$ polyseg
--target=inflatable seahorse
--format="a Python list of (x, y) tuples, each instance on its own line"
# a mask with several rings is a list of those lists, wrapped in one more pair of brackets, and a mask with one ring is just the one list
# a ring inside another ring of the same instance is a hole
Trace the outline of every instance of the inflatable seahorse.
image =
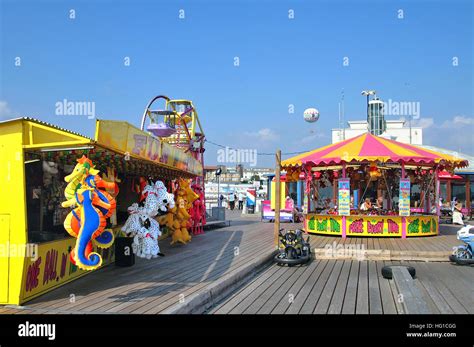
[[(100, 236), (102, 241), (109, 241), (110, 245), (113, 241), (113, 235), (110, 231), (104, 231), (106, 224), (106, 219), (100, 210), (95, 205), (105, 209), (110, 209), (110, 205), (101, 200), (93, 188), (85, 187), (77, 190), (73, 198), (63, 203), (63, 207), (78, 205), (80, 206), (72, 211), (65, 222), (66, 229), (72, 235), (76, 234), (77, 240), (74, 250), (71, 253), (71, 259), (80, 269), (87, 270), (94, 270), (101, 266), (102, 262), (101, 256), (97, 253), (92, 251), (92, 241)], [(66, 221), (73, 222), (73, 218), (77, 222), (80, 227), (77, 233), (71, 226), (66, 226)], [(107, 235), (101, 235), (105, 232)]]
[(100, 172), (94, 168), (94, 164), (93, 166), (92, 161), (83, 155), (80, 159), (77, 159), (78, 165), (77, 163), (75, 167), (71, 173), (63, 179), (68, 183), (64, 193), (67, 200), (74, 198), (74, 195), (77, 189), (81, 188), (81, 182), (85, 176), (89, 175), (96, 175)]

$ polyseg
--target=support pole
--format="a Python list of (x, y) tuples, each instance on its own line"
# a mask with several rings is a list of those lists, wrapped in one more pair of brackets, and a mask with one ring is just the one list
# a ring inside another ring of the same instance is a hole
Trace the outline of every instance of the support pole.
[(440, 213), (440, 206), (439, 202), (440, 196), (440, 187), (439, 174), (439, 170), (438, 166), (436, 166), (435, 173), (435, 197), (436, 209), (436, 213), (439, 219)]
[[(407, 235), (407, 232), (406, 217), (404, 216), (401, 217), (402, 221), (402, 239), (406, 239)], [(403, 162), (401, 165), (401, 179), (404, 179), (405, 177), (405, 165)], [(411, 186), (410, 189), (411, 191)]]
[(276, 155), (275, 178), (275, 211), (274, 234), (274, 245), (278, 250), (278, 245), (280, 229), (280, 215), (281, 193), (280, 175), (281, 171), (281, 150), (277, 150)]
[[(342, 217), (342, 238), (345, 239), (346, 237), (347, 232), (346, 231), (346, 217), (344, 214)], [(342, 164), (342, 178), (345, 179), (346, 177), (346, 164), (344, 161)], [(349, 195), (350, 193), (350, 185), (349, 187)]]

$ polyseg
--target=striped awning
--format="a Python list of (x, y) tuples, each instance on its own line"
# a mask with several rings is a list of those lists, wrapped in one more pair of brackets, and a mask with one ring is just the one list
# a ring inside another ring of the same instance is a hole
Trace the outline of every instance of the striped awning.
[(440, 164), (455, 168), (467, 166), (468, 164), (467, 160), (450, 155), (437, 152), (408, 144), (402, 143), (381, 137), (376, 136), (369, 133), (366, 133), (359, 136), (313, 150), (282, 161), (282, 167), (301, 166), (305, 164), (309, 164), (313, 166), (325, 166), (346, 163), (375, 162), (391, 162), (411, 164)]

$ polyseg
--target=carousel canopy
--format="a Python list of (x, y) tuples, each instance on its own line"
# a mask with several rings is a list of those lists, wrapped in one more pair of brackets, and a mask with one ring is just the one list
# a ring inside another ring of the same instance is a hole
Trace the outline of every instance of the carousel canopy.
[(282, 167), (301, 166), (305, 164), (309, 164), (313, 166), (322, 166), (335, 165), (343, 163), (356, 163), (377, 161), (378, 162), (393, 162), (419, 165), (424, 164), (432, 165), (437, 164), (445, 165), (453, 168), (467, 166), (468, 162), (464, 159), (408, 144), (402, 143), (373, 135), (368, 132), (359, 136), (307, 152), (285, 160), (281, 162)]

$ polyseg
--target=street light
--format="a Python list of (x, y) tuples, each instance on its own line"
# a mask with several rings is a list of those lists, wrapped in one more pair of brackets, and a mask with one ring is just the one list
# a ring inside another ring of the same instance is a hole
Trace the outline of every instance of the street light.
[(217, 193), (218, 207), (221, 207), (220, 190), (220, 181), (219, 179), (222, 172), (222, 169), (219, 167), (216, 171), (215, 175), (216, 175), (218, 183), (218, 191)]
[(367, 97), (367, 115), (368, 129), (370, 129), (369, 118), (369, 96), (371, 95), (375, 95), (376, 93), (376, 91), (374, 90), (363, 90), (360, 94)]

